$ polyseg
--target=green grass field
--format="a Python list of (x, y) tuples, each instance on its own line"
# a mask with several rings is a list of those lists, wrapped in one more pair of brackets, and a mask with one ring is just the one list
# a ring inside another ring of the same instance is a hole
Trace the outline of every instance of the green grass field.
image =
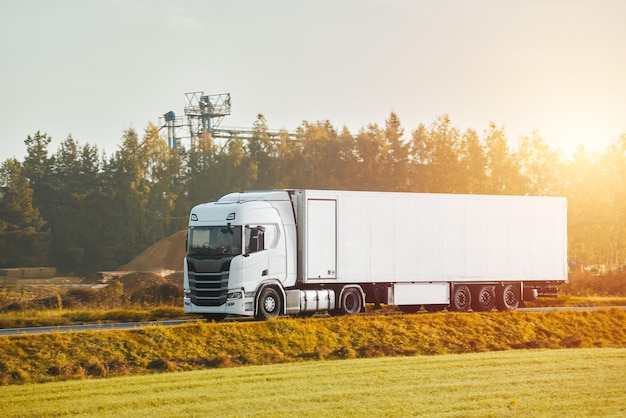
[(103, 379), (6, 386), (0, 388), (0, 417), (36, 416), (43, 417), (68, 415), (129, 417), (180, 416), (245, 417), (258, 416), (336, 417), (341, 416), (395, 416), (399, 417), (420, 416), (453, 417), (584, 416), (621, 417), (626, 415), (626, 348), (597, 348), (591, 349), (531, 350), (427, 356), (309, 362), (232, 368)]

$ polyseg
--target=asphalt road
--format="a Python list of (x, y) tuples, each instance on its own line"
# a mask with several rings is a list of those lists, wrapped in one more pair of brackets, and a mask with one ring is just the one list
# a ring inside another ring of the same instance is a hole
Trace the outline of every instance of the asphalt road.
[[(108, 323), (86, 324), (57, 326), (14, 328), (0, 329), (0, 337), (5, 336), (40, 334), (46, 334), (58, 332), (106, 331), (109, 330), (126, 330), (139, 329), (148, 326), (172, 326), (194, 322), (198, 322), (197, 318), (193, 319), (183, 320), (149, 321), (142, 322)], [(593, 311), (609, 309), (619, 309), (626, 310), (626, 306), (603, 306), (599, 307), (544, 307), (522, 308), (517, 310), (521, 312), (548, 312), (571, 311)], [(225, 321), (250, 321), (252, 318), (229, 318)]]

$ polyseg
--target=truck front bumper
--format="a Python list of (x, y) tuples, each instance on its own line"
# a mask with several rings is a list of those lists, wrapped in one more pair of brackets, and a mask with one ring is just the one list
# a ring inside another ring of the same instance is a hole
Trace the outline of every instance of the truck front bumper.
[(254, 316), (254, 298), (248, 297), (244, 297), (243, 292), (231, 292), (225, 303), (219, 306), (198, 306), (193, 303), (190, 297), (186, 296), (184, 298), (184, 312), (187, 314), (224, 314), (229, 315)]

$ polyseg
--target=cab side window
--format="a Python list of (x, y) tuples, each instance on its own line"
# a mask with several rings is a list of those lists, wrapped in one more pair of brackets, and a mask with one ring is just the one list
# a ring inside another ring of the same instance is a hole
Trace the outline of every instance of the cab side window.
[(245, 238), (246, 254), (262, 251), (272, 247), (277, 236), (277, 229), (276, 225), (246, 225), (245, 230)]
[(264, 238), (264, 228), (261, 226), (251, 226), (246, 228), (245, 240), (246, 246), (246, 253), (248, 254), (264, 250), (265, 249)]

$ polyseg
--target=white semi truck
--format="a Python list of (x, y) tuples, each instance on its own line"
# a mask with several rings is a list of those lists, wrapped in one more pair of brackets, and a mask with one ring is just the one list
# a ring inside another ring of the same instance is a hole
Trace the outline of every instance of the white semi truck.
[(403, 312), (414, 312), (420, 309), (466, 311), (512, 310), (541, 294), (553, 293), (558, 285), (567, 282), (567, 203), (564, 197), (551, 197), (438, 194), (311, 190), (298, 189), (231, 193), (214, 202), (198, 205), (191, 210), (184, 265), (184, 309), (187, 314), (202, 314), (208, 319), (220, 320), (229, 315), (253, 316), (261, 320), (283, 315), (309, 315), (321, 311), (337, 314), (353, 314), (364, 312), (366, 303), (397, 305)]

